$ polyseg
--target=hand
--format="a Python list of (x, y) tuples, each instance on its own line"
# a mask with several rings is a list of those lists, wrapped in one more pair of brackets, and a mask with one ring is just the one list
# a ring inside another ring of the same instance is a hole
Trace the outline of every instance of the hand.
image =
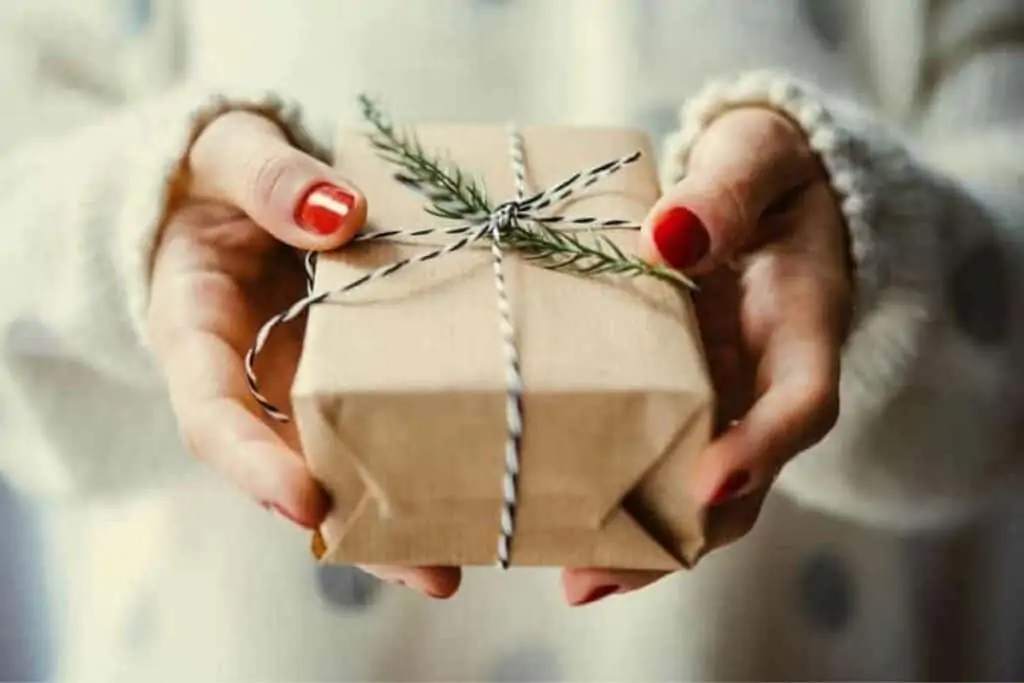
[[(190, 183), (184, 200), (167, 223), (154, 254), (148, 325), (184, 438), (196, 457), (210, 463), (250, 496), (305, 528), (317, 528), (329, 509), (329, 499), (305, 467), (294, 426), (270, 421), (248, 394), (242, 359), (261, 324), (305, 294), (304, 270), (295, 250), (333, 250), (348, 241), (365, 223), (367, 205), (361, 193), (329, 167), (291, 147), (277, 125), (256, 114), (237, 112), (220, 116), (202, 132), (189, 155)], [(302, 345), (303, 326), (297, 322), (276, 333), (260, 359), (261, 387), (276, 405), (286, 406)], [(460, 581), (455, 569), (366, 568), (382, 578), (404, 583), (439, 598), (452, 594)]]
[[(718, 435), (699, 458), (688, 494), (712, 507), (768, 488), (786, 462), (824, 437), (837, 420), (840, 354), (852, 314), (852, 283), (843, 221), (826, 175), (797, 127), (769, 109), (744, 108), (723, 115), (710, 125), (693, 148), (687, 176), (652, 209), (643, 231), (645, 258), (691, 274), (700, 287), (695, 304), (717, 397)], [(661, 577), (661, 573), (566, 569), (563, 582), (568, 602), (580, 605), (610, 594), (635, 590)]]

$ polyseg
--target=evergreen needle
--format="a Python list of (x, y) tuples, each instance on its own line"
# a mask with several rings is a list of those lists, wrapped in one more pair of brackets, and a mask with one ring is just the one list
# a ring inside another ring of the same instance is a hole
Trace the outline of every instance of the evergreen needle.
[[(453, 165), (428, 154), (414, 134), (396, 129), (378, 105), (364, 94), (359, 99), (363, 116), (372, 129), (368, 140), (382, 158), (398, 167), (395, 176), (396, 180), (424, 195), (430, 203), (425, 209), (427, 213), (443, 218), (461, 220), (484, 219), (494, 210), (481, 183)], [(628, 256), (609, 238), (599, 235), (590, 243), (567, 231), (554, 229), (541, 222), (530, 222), (528, 227), (514, 220), (502, 234), (502, 240), (528, 260), (535, 261), (552, 270), (571, 270), (583, 274), (616, 274), (651, 277), (695, 289), (693, 282), (675, 270), (659, 266), (653, 266), (635, 257)]]

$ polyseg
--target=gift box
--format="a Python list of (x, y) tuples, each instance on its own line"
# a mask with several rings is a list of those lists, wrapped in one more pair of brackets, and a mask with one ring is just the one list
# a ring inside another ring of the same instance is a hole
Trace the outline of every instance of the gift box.
[[(502, 544), (511, 565), (580, 566), (670, 570), (685, 567), (733, 533), (688, 496), (686, 484), (696, 457), (712, 436), (713, 395), (688, 290), (668, 279), (604, 269), (558, 268), (525, 257), (506, 243), (500, 268), (507, 308), (499, 307), (491, 231), (460, 249), (371, 278), (385, 267), (435, 251), (473, 232), (457, 227), (486, 225), (488, 218), (456, 219), (433, 203), (437, 195), (402, 173), (364, 129), (339, 134), (337, 168), (369, 197), (368, 234), (405, 230), (404, 237), (358, 242), (317, 259), (313, 291), (328, 292), (360, 280), (371, 280), (309, 308), (303, 353), (292, 392), (292, 408), (309, 468), (333, 498), (333, 508), (316, 539), (316, 555), (328, 563), (420, 566), (494, 564)], [(571, 192), (554, 192), (532, 206), (530, 215), (560, 215), (549, 230), (572, 230), (577, 244), (597, 239), (628, 259), (639, 236), (636, 229), (660, 194), (649, 138), (636, 131), (566, 127), (525, 127), (519, 130), (519, 174), (504, 126), (415, 126), (415, 145), (479, 180), (491, 206), (508, 210), (519, 186), (533, 193), (560, 186), (584, 169), (607, 170), (607, 161), (632, 157), (634, 161)], [(521, 436), (510, 439), (510, 396), (521, 409)], [(594, 217), (618, 219), (624, 227), (590, 231)], [(510, 368), (509, 342), (513, 341), (518, 363)], [(514, 380), (521, 382), (519, 394), (509, 393)], [(435, 228), (419, 237), (408, 230)]]

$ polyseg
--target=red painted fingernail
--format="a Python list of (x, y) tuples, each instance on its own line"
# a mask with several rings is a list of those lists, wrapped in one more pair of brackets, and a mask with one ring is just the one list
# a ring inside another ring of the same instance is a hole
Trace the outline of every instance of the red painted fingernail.
[(587, 605), (596, 602), (617, 592), (620, 588), (616, 585), (600, 585), (593, 588), (584, 595), (582, 599), (575, 603), (576, 607)]
[(327, 183), (322, 183), (312, 187), (299, 203), (295, 216), (296, 223), (308, 231), (323, 235), (333, 234), (341, 228), (355, 203), (356, 199), (354, 194), (337, 186)]
[(682, 207), (676, 207), (667, 211), (658, 218), (652, 227), (652, 239), (660, 255), (668, 265), (678, 269), (684, 269), (696, 265), (708, 252), (710, 245), (710, 238), (706, 229), (698, 217), (691, 211)]
[(733, 473), (724, 481), (710, 501), (710, 505), (718, 505), (736, 496), (750, 481), (750, 474), (745, 471), (739, 471)]

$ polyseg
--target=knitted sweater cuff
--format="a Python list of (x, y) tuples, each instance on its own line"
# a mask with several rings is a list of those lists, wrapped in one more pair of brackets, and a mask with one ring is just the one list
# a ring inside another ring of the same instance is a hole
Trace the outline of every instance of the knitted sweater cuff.
[(855, 325), (846, 346), (845, 393), (866, 394), (867, 402), (876, 404), (904, 378), (917, 352), (919, 339), (942, 291), (937, 228), (942, 203), (934, 200), (942, 180), (916, 160), (897, 132), (889, 129), (875, 115), (852, 102), (826, 94), (814, 86), (779, 72), (761, 71), (744, 74), (731, 80), (711, 83), (682, 106), (680, 127), (666, 142), (662, 173), (664, 183), (676, 183), (686, 174), (690, 155), (698, 139), (713, 121), (730, 110), (747, 107), (768, 107), (786, 116), (800, 128), (826, 172), (847, 228), (856, 284)]
[(267, 117), (278, 125), (294, 146), (323, 161), (331, 163), (330, 149), (316, 138), (304, 123), (298, 106), (272, 94), (219, 94), (187, 92), (163, 109), (159, 115), (147, 118), (147, 125), (138, 127), (133, 133), (139, 138), (130, 142), (139, 149), (149, 149), (148, 153), (134, 155), (136, 166), (131, 175), (133, 185), (127, 193), (118, 231), (117, 265), (127, 292), (130, 319), (139, 339), (147, 343), (146, 323), (153, 258), (164, 224), (183, 199), (189, 183), (188, 157), (192, 146), (206, 127), (219, 116), (231, 111), (250, 111)]

